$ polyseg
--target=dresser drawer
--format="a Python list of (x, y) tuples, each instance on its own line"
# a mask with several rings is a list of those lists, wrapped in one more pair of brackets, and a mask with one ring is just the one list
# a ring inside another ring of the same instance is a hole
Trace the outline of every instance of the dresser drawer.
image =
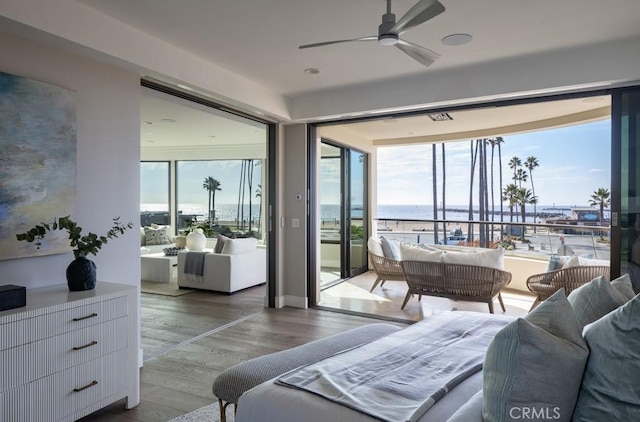
[(128, 340), (125, 334), (128, 329), (128, 319), (126, 316), (113, 320), (76, 330), (57, 336), (5, 350), (0, 352), (0, 365), (2, 376), (0, 380), (0, 391), (4, 391), (89, 361), (127, 347)]
[(126, 350), (121, 350), (38, 380), (32, 383), (5, 392), (0, 394), (0, 420), (15, 422), (52, 422), (66, 419), (78, 412), (100, 402), (106, 397), (111, 397), (119, 393), (121, 397), (126, 396), (127, 380), (127, 364), (122, 364), (128, 360)]
[(0, 325), (0, 350), (11, 348), (87, 327), (97, 325), (101, 323), (122, 317), (127, 315), (128, 303), (127, 297), (118, 297), (113, 299), (91, 303), (63, 310), (16, 321)]

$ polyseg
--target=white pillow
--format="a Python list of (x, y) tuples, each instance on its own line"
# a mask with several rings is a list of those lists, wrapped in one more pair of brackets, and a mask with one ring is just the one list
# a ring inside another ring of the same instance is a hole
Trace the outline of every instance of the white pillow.
[(375, 255), (382, 257), (384, 257), (384, 253), (381, 244), (376, 238), (372, 237), (371, 236), (368, 240), (367, 245), (368, 250), (370, 251)]
[(562, 269), (580, 266), (580, 257), (578, 256), (572, 256), (562, 267)]
[(441, 258), (444, 252), (440, 251), (433, 251), (411, 246), (403, 244), (400, 244), (400, 257), (402, 261), (412, 261), (435, 262), (441, 262)]
[(457, 264), (471, 265), (492, 268), (504, 270), (504, 248), (498, 248), (496, 249), (483, 251), (472, 253), (464, 253), (448, 252), (442, 255), (442, 262), (446, 263)]
[(607, 266), (611, 265), (609, 260), (591, 259), (580, 256), (578, 256), (578, 261), (580, 266)]
[(254, 238), (243, 238), (239, 239), (227, 239), (224, 243), (221, 253), (224, 254), (235, 254), (253, 252), (257, 247), (258, 241)]

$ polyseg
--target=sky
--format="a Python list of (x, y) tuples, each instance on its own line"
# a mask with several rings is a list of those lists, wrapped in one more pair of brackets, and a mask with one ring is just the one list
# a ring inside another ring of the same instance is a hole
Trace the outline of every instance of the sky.
[[(611, 120), (604, 120), (595, 122), (522, 134), (503, 136), (505, 141), (502, 145), (503, 186), (512, 182), (513, 171), (507, 166), (510, 159), (516, 155), (524, 163), (529, 156), (537, 157), (540, 166), (533, 170), (533, 181), (539, 205), (587, 206), (592, 193), (600, 187), (610, 189), (611, 171)], [(378, 205), (429, 205), (433, 203), (432, 184), (432, 145), (418, 145), (416, 146), (384, 147), (378, 148), (377, 183)], [(469, 141), (445, 143), (446, 171), (446, 205), (468, 205), (471, 155)], [(437, 178), (439, 198), (442, 181), (441, 145), (437, 144), (438, 173)], [(496, 147), (494, 175), (496, 198), (498, 198), (498, 156)], [(490, 162), (490, 147), (486, 152)], [(530, 189), (532, 184), (528, 181), (526, 185)]]
[[(208, 191), (203, 188), (204, 179), (210, 176), (219, 181), (221, 190), (216, 192), (215, 198), (216, 204), (238, 204), (238, 192), (241, 170), (241, 160), (211, 160), (209, 161), (179, 161), (177, 171), (177, 191), (180, 204), (204, 204), (205, 210), (208, 203)], [(169, 181), (168, 168), (168, 162), (142, 162), (141, 167), (141, 204), (158, 203), (168, 204)], [(261, 183), (261, 175), (262, 169), (259, 165), (253, 167), (253, 202), (257, 203), (255, 196), (258, 187)], [(244, 201), (248, 203), (248, 192), (246, 192)]]

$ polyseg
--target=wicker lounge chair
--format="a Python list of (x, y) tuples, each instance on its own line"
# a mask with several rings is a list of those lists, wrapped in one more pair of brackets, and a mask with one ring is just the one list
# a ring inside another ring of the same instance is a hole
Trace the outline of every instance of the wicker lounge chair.
[(422, 295), (442, 297), (458, 300), (484, 302), (488, 304), (490, 312), (494, 314), (493, 299), (497, 296), (503, 312), (505, 308), (500, 292), (502, 288), (509, 284), (512, 277), (509, 272), (487, 267), (437, 262), (409, 261), (401, 261), (402, 270), (409, 289), (402, 305), (403, 310), (412, 294), (418, 294), (420, 299)]
[(529, 290), (537, 296), (531, 308), (534, 309), (538, 304), (546, 299), (562, 287), (567, 295), (577, 288), (600, 276), (605, 276), (608, 280), (610, 276), (610, 268), (607, 266), (576, 266), (563, 269), (533, 275), (528, 278), (526, 283)]
[(384, 282), (388, 280), (404, 281), (405, 279), (399, 261), (374, 254), (369, 250), (369, 257), (377, 276), (377, 277), (370, 291), (371, 293), (380, 283), (380, 286), (384, 285)]

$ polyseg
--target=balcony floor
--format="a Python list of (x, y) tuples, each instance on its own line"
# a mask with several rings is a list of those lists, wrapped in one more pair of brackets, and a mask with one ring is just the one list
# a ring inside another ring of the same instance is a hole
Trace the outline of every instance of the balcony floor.
[[(404, 310), (400, 309), (407, 291), (407, 284), (402, 281), (386, 281), (383, 287), (378, 286), (372, 293), (368, 293), (376, 278), (376, 272), (370, 271), (322, 291), (319, 305), (323, 307), (339, 309), (344, 311), (378, 315), (383, 317), (417, 321), (442, 310), (450, 311), (454, 310), (483, 312), (488, 314), (489, 310), (486, 303), (476, 302), (456, 301), (444, 298), (424, 296), (419, 303), (416, 295), (410, 299)], [(526, 315), (534, 300), (533, 296), (519, 292), (506, 290), (501, 293), (506, 309), (505, 315), (520, 317)], [(503, 313), (496, 298), (494, 302), (495, 313)]]

